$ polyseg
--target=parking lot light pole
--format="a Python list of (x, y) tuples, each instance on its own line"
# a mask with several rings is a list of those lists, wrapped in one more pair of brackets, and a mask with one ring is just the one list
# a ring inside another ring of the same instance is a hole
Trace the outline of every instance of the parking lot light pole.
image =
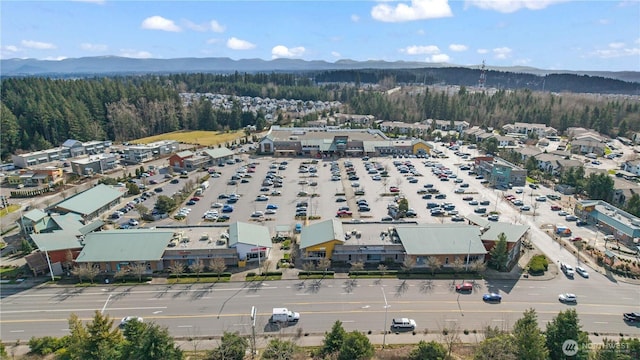
[(384, 350), (386, 342), (387, 326), (387, 322), (388, 308), (391, 306), (389, 306), (387, 301), (385, 292), (383, 287), (381, 287), (383, 297), (385, 304), (384, 309), (385, 307), (384, 331), (383, 336), (383, 342), (382, 347)]

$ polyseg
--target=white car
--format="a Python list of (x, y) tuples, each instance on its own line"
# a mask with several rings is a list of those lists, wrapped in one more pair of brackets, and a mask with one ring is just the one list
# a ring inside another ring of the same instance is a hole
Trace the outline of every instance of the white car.
[(211, 208), (222, 208), (223, 206), (223, 204), (219, 202), (216, 202), (211, 204)]
[(254, 211), (251, 215), (251, 217), (256, 218), (261, 217), (265, 214), (264, 213), (263, 211)]
[(269, 197), (265, 195), (259, 195), (258, 197), (257, 195), (256, 201), (268, 201), (269, 199)]
[(273, 209), (268, 209), (263, 212), (267, 215), (273, 215), (277, 213), (277, 210)]
[(130, 219), (129, 221), (129, 225), (134, 226), (138, 226), (139, 224), (139, 222), (138, 221), (134, 219)]
[(127, 323), (134, 320), (138, 322), (142, 322), (144, 321), (142, 317), (132, 316), (127, 316), (122, 319), (119, 326), (120, 328), (124, 328)]
[(575, 269), (575, 271), (583, 277), (585, 278), (589, 278), (589, 273), (583, 267), (577, 266)]
[(563, 294), (559, 294), (559, 296), (558, 298), (560, 302), (565, 303), (577, 303), (577, 297), (575, 294), (569, 293), (565, 293)]

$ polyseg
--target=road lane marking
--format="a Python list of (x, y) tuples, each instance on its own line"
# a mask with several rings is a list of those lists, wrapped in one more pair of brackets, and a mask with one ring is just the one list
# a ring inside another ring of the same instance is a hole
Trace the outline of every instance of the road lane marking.
[(106, 300), (103, 307), (101, 311), (101, 314), (104, 314), (104, 312), (107, 306), (109, 301), (110, 301), (112, 294), (110, 294)]
[(243, 297), (250, 298), (260, 297), (262, 295), (246, 295)]
[(608, 322), (607, 322), (606, 322), (597, 321), (593, 323), (597, 324), (608, 324)]
[(14, 333), (24, 333), (24, 330), (12, 330), (9, 332)]
[(192, 325), (179, 325), (176, 327), (181, 328), (191, 328), (194, 326)]
[(530, 293), (526, 295), (530, 296), (538, 296), (541, 294), (535, 293)]
[(163, 312), (159, 310), (158, 311), (154, 311), (153, 314), (158, 314)]
[(494, 319), (491, 321), (496, 322), (503, 322), (506, 320), (500, 319)]
[[(95, 308), (86, 308), (84, 309), (45, 309), (23, 310), (0, 311), (0, 315), (3, 314), (11, 314), (32, 313), (37, 313), (60, 312), (71, 312), (90, 311), (92, 312), (96, 310)], [(123, 308), (110, 308), (110, 311), (129, 310), (142, 310), (163, 309), (167, 309), (166, 305), (161, 307), (131, 307)]]
[(459, 320), (457, 319), (446, 319), (443, 321), (451, 321), (456, 322)]
[(308, 293), (298, 293), (294, 295), (298, 296), (307, 296), (311, 294)]

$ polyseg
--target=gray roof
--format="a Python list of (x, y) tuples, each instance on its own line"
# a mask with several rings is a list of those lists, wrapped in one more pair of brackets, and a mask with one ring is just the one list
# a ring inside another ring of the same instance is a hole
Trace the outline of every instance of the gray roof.
[(478, 215), (474, 213), (469, 214), (464, 217), (471, 223), (475, 225), (477, 225), (483, 228), (487, 228), (492, 223), (485, 217), (483, 217)]
[(99, 209), (123, 196), (123, 192), (112, 187), (102, 184), (100, 184), (88, 190), (74, 196), (56, 205), (58, 207), (78, 214), (85, 215), (91, 214), (95, 212)]
[(480, 228), (476, 226), (459, 224), (431, 224), (415, 226), (397, 227), (396, 231), (408, 255), (440, 255), (471, 254), (485, 254), (487, 252), (480, 239)]
[(303, 249), (324, 243), (334, 240), (338, 240), (344, 242), (345, 240), (343, 227), (341, 222), (336, 219), (332, 219), (316, 223), (303, 227), (300, 237), (300, 248)]
[(84, 238), (85, 245), (75, 262), (79, 263), (94, 262), (116, 262), (123, 261), (127, 262), (144, 261), (156, 261), (161, 260), (167, 246), (173, 237), (174, 233), (173, 231), (151, 229), (132, 229), (128, 230), (113, 230), (90, 233)]
[(23, 215), (23, 217), (32, 221), (33, 222), (37, 222), (41, 220), (48, 215), (43, 211), (39, 209), (33, 209)]
[(481, 240), (492, 241), (497, 241), (500, 234), (504, 233), (507, 239), (507, 242), (517, 242), (528, 230), (530, 226), (524, 225), (519, 225), (507, 223), (499, 222), (492, 222), (489, 229), (481, 235)]
[(203, 152), (207, 155), (213, 159), (217, 159), (232, 156), (234, 155), (233, 151), (225, 147), (220, 147), (222, 148), (208, 149), (204, 150)]
[(185, 158), (190, 157), (194, 155), (194, 153), (188, 150), (184, 150), (184, 151), (177, 152), (176, 155), (181, 158)]
[(238, 243), (254, 245), (261, 247), (271, 248), (272, 244), (269, 229), (265, 226), (241, 222), (237, 222), (230, 225), (229, 230), (229, 247), (235, 247)]

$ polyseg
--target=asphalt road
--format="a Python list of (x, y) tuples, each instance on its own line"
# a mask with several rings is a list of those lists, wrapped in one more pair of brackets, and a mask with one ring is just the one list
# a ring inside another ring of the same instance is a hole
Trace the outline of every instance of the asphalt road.
[[(117, 320), (128, 315), (139, 316), (167, 327), (172, 335), (180, 337), (220, 335), (223, 331), (239, 331), (245, 335), (251, 332), (250, 310), (257, 305), (258, 315), (256, 327), (257, 334), (272, 331), (267, 325), (272, 307), (285, 307), (301, 313), (301, 323), (281, 331), (294, 332), (299, 328), (311, 334), (321, 334), (328, 330), (336, 319), (342, 321), (346, 329), (382, 333), (387, 315), (387, 327), (393, 317), (408, 317), (416, 320), (419, 330), (437, 331), (445, 327), (479, 331), (487, 325), (510, 328), (525, 310), (532, 307), (536, 309), (542, 327), (560, 311), (573, 307), (578, 311), (583, 329), (592, 332), (640, 336), (640, 328), (627, 325), (622, 320), (622, 312), (638, 310), (638, 286), (620, 283), (613, 284), (601, 276), (587, 280), (577, 279), (572, 281), (561, 277), (547, 281), (530, 280), (478, 282), (472, 294), (457, 294), (450, 281), (434, 281), (429, 287), (425, 281), (407, 281), (403, 287), (401, 280), (389, 279), (382, 280), (360, 279), (352, 287), (347, 280), (323, 280), (317, 288), (312, 286), (313, 281), (307, 280), (304, 287), (299, 287), (300, 281), (281, 281), (258, 284), (239, 283), (159, 286), (111, 286), (82, 288), (68, 287), (50, 287), (36, 288), (12, 294), (10, 289), (3, 289), (0, 314), (0, 336), (5, 341), (26, 340), (33, 336), (61, 336), (68, 333), (67, 320), (70, 314), (74, 313), (84, 320), (89, 320), (97, 309)], [(560, 292), (576, 292), (579, 304), (571, 306), (560, 303), (557, 298)], [(497, 291), (503, 295), (503, 303), (491, 304), (482, 302), (482, 293)], [(607, 297), (600, 290), (605, 285)], [(385, 309), (385, 295), (390, 307)]]

